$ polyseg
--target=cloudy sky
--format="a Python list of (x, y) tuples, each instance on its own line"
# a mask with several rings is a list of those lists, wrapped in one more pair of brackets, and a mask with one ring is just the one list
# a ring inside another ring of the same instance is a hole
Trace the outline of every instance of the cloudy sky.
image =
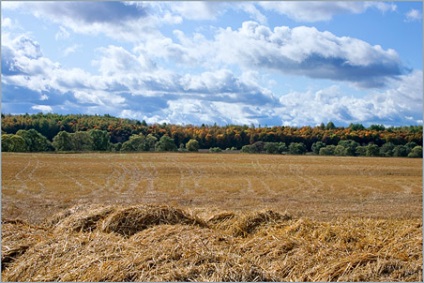
[(151, 123), (206, 124), (237, 124), (311, 126), (332, 121), (338, 126), (346, 126), (351, 123), (395, 125), (393, 126), (423, 124), (422, 21), (422, 2), (165, 2), (9, 2), (1, 1), (1, 14), (2, 112), (11, 114), (49, 112), (64, 114), (74, 113), (110, 115), (141, 120)]

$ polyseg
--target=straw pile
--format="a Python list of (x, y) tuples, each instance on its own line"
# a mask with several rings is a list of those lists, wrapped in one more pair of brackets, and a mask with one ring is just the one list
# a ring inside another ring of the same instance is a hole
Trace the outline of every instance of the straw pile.
[(422, 219), (410, 220), (345, 219), (329, 222), (321, 222), (304, 219), (292, 219), (288, 214), (271, 211), (253, 211), (249, 213), (220, 212), (205, 221), (188, 211), (166, 206), (134, 206), (128, 207), (92, 206), (85, 210), (80, 207), (72, 208), (36, 227), (20, 222), (4, 222), (2, 232), (2, 277), (3, 281), (155, 281), (422, 281)]

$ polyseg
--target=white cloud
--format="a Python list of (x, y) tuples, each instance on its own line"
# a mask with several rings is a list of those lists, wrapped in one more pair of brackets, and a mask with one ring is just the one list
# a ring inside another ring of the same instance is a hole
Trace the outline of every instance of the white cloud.
[(7, 17), (5, 18), (1, 17), (1, 25), (3, 29), (6, 28), (11, 28), (12, 26), (12, 21), (11, 19)]
[(422, 15), (421, 11), (414, 9), (412, 9), (405, 14), (407, 23), (408, 22), (419, 21), (423, 20), (422, 19)]
[(63, 50), (63, 55), (66, 57), (70, 55), (71, 54), (75, 53), (76, 51), (82, 47), (82, 45), (78, 44), (74, 44), (68, 47)]
[(384, 85), (387, 76), (396, 76), (402, 74), (403, 68), (399, 57), (395, 51), (390, 49), (384, 50), (378, 45), (372, 46), (365, 42), (354, 38), (344, 37), (338, 37), (329, 32), (322, 32), (313, 27), (300, 26), (291, 29), (283, 26), (272, 29), (254, 22), (250, 21), (243, 23), (241, 28), (234, 30), (230, 28), (219, 30), (214, 43), (216, 55), (212, 57), (228, 64), (240, 64), (250, 69), (252, 66), (270, 69), (275, 69), (287, 74), (303, 75), (313, 78), (323, 78), (335, 80), (348, 81), (364, 87), (371, 87)]
[(335, 15), (352, 13), (357, 14), (362, 13), (368, 9), (373, 7), (383, 12), (396, 10), (396, 5), (380, 2), (363, 2), (341, 1), (337, 2), (329, 1), (315, 1), (311, 2), (307, 1), (264, 1), (257, 4), (266, 10), (271, 10), (287, 16), (297, 21), (309, 22), (328, 21), (332, 19)]
[(57, 40), (61, 40), (68, 39), (70, 36), (69, 30), (68, 32), (63, 26), (60, 26), (59, 29), (60, 30), (56, 33), (55, 38)]
[(384, 123), (388, 125), (399, 124), (409, 124), (412, 116), (413, 121), (417, 124), (422, 117), (423, 89), (422, 71), (415, 71), (410, 74), (402, 76), (397, 80), (392, 80), (388, 89), (384, 91), (375, 91), (369, 92), (362, 97), (358, 97), (346, 95), (338, 85), (334, 85), (327, 88), (314, 91), (297, 92), (291, 92), (280, 97), (281, 106), (276, 108), (275, 111), (282, 119), (282, 123), (293, 125), (319, 124), (320, 122), (331, 121), (341, 124), (360, 123), (375, 124)]
[(172, 12), (176, 13), (186, 19), (191, 20), (214, 20), (219, 14), (223, 12), (223, 10), (225, 3), (216, 2), (208, 1), (192, 1), (186, 2), (188, 1), (182, 2), (178, 1), (171, 3), (164, 3)]
[(35, 105), (31, 107), (31, 109), (40, 111), (44, 113), (47, 112), (53, 112), (53, 110), (51, 106), (45, 105)]

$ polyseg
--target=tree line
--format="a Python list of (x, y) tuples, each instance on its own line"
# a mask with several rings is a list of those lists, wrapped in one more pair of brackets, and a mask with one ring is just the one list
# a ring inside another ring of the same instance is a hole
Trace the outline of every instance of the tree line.
[(118, 152), (153, 151), (197, 151), (201, 149), (208, 149), (212, 152), (218, 152), (224, 150), (239, 150), (246, 153), (256, 153), (261, 152), (273, 154), (301, 154), (312, 153), (320, 155), (357, 156), (408, 156), (413, 157), (422, 155), (422, 126), (386, 127), (382, 125), (372, 125), (367, 128), (360, 124), (352, 124), (347, 127), (336, 127), (332, 121), (315, 127), (306, 126), (302, 127), (279, 126), (269, 127), (265, 126), (229, 125), (224, 126), (210, 125), (196, 126), (192, 125), (158, 124), (148, 124), (144, 121), (118, 118), (107, 115), (73, 115), (43, 114), (39, 113), (34, 115), (2, 115), (2, 151), (23, 152), (66, 151), (113, 151)]

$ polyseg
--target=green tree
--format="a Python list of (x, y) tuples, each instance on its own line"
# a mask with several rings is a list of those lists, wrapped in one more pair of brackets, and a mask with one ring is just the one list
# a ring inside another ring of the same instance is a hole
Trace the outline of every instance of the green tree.
[(334, 155), (334, 154), (336, 147), (335, 145), (328, 145), (324, 147), (321, 147), (319, 151), (319, 155)]
[(157, 138), (151, 134), (149, 134), (146, 136), (146, 140), (145, 149), (147, 151), (154, 150), (155, 148), (155, 146), (157, 142)]
[(423, 153), (422, 146), (415, 146), (408, 155), (408, 157), (417, 158), (421, 158), (423, 157)]
[(26, 152), (27, 150), (27, 146), (25, 141), (22, 137), (18, 135), (8, 134), (3, 134), (1, 139), (2, 145), (2, 151), (7, 152)]
[(190, 139), (187, 143), (186, 145), (186, 149), (191, 152), (197, 152), (199, 149), (199, 143), (198, 141), (194, 139)]
[(73, 150), (73, 144), (72, 139), (69, 133), (65, 131), (61, 131), (53, 138), (53, 142), (52, 143), (56, 151), (69, 151)]
[(142, 135), (131, 135), (128, 141), (127, 141), (122, 144), (121, 151), (124, 152), (131, 152), (146, 151), (146, 140), (144, 136)]
[(393, 151), (395, 147), (393, 143), (389, 142), (388, 142), (384, 144), (380, 147), (380, 156), (389, 157), (393, 156)]
[(177, 147), (175, 144), (173, 139), (166, 135), (165, 135), (160, 138), (159, 142), (156, 143), (156, 151), (177, 151)]
[(110, 149), (110, 136), (107, 132), (107, 131), (97, 129), (93, 129), (89, 131), (89, 135), (91, 136), (93, 143), (93, 150), (98, 151), (106, 151)]
[(89, 151), (93, 150), (93, 140), (89, 133), (86, 131), (77, 131), (77, 132), (70, 134), (70, 136), (72, 141), (73, 149), (71, 150), (80, 151)]
[(285, 143), (283, 142), (279, 142), (278, 145), (278, 152), (280, 153), (287, 152), (288, 150), (288, 149)]
[(366, 128), (363, 125), (358, 123), (356, 124), (351, 123), (349, 126), (349, 130), (350, 129), (354, 131), (363, 130)]
[(20, 136), (24, 139), (27, 146), (27, 151), (34, 152), (41, 152), (53, 150), (53, 147), (51, 143), (47, 138), (37, 131), (33, 129), (29, 129), (31, 130), (19, 130), (16, 134)]
[(370, 144), (366, 146), (366, 156), (379, 156), (379, 151), (380, 153), (379, 147), (375, 144)]
[(340, 140), (338, 143), (338, 145), (342, 146), (346, 149), (345, 150), (343, 155), (350, 156), (355, 156), (356, 154), (356, 149), (359, 145), (359, 143), (355, 141), (351, 140)]
[(298, 142), (291, 142), (288, 148), (288, 152), (291, 154), (299, 155), (307, 153), (306, 152), (306, 147), (304, 143)]
[(404, 145), (408, 148), (408, 155), (409, 153), (414, 147), (418, 146), (418, 145), (417, 143), (412, 141), (413, 142), (409, 142)]
[(264, 149), (266, 153), (271, 154), (275, 154), (279, 153), (278, 150), (278, 144), (275, 142), (266, 142), (264, 146)]
[(337, 145), (334, 150), (334, 155), (339, 156), (345, 156), (346, 154), (346, 149), (345, 147), (341, 145)]
[(321, 141), (316, 141), (318, 142), (313, 143), (311, 147), (313, 153), (314, 153), (318, 155), (320, 151), (320, 149), (326, 146), (326, 144)]
[[(241, 148), (241, 152), (244, 153), (256, 153), (255, 150), (255, 148), (251, 145), (245, 145)], [(212, 147), (209, 151), (211, 152)]]
[(398, 145), (394, 147), (393, 152), (393, 156), (396, 157), (404, 157), (408, 156), (409, 150), (409, 148), (404, 145)]
[(326, 130), (331, 130), (336, 128), (333, 122), (331, 121), (329, 122), (328, 122), (326, 126)]
[(365, 146), (357, 146), (355, 152), (357, 156), (366, 156), (367, 151), (367, 147)]

